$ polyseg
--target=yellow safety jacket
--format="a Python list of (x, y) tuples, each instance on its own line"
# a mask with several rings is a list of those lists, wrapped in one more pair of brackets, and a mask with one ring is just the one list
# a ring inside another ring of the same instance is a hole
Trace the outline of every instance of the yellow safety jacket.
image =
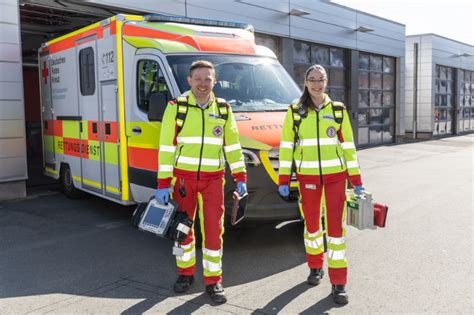
[(163, 116), (160, 138), (158, 157), (158, 188), (168, 188), (173, 176), (192, 179), (203, 180), (216, 179), (224, 176), (226, 158), (235, 181), (246, 181), (246, 171), (236, 123), (230, 106), (222, 99), (215, 98), (213, 92), (207, 108), (202, 109), (198, 106), (191, 91), (169, 102)]
[(318, 111), (311, 109), (305, 110), (299, 102), (290, 105), (284, 121), (279, 153), (279, 185), (289, 185), (293, 160), (295, 164), (297, 179), (301, 182), (310, 182), (321, 184), (342, 180), (349, 178), (352, 185), (362, 185), (359, 166), (354, 143), (352, 129), (347, 111), (341, 102), (332, 102), (326, 94), (325, 100), (322, 108)]

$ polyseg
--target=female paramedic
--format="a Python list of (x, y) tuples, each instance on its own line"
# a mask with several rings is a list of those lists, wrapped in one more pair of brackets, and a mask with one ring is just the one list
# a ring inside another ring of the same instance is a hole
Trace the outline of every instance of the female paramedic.
[(310, 270), (306, 283), (318, 286), (324, 274), (322, 267), (324, 258), (323, 231), (321, 223), (321, 209), (325, 209), (327, 236), (328, 271), (332, 289), (332, 297), (337, 304), (348, 304), (348, 296), (345, 290), (347, 275), (347, 267), (344, 223), (346, 210), (346, 196), (347, 180), (355, 187), (354, 191), (359, 196), (363, 188), (349, 117), (344, 105), (339, 102), (333, 102), (325, 92), (327, 84), (327, 73), (321, 65), (312, 65), (305, 73), (304, 91), (299, 100), (290, 105), (284, 120), (279, 155), (279, 194), (288, 198), (291, 174), (294, 166), (299, 184), (300, 198), (300, 209), (305, 220), (304, 239), (307, 260)]

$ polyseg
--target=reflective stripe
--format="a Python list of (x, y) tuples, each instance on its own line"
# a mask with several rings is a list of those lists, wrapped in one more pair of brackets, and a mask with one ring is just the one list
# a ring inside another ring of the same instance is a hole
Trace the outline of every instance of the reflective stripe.
[(355, 149), (355, 144), (352, 142), (344, 142), (342, 143), (341, 144), (342, 148), (345, 149)]
[(231, 171), (237, 168), (244, 167), (245, 167), (245, 165), (244, 161), (240, 161), (233, 163), (229, 165), (231, 170)]
[(237, 143), (232, 145), (226, 146), (224, 146), (224, 150), (226, 153), (241, 149), (241, 147), (240, 143)]
[(347, 168), (358, 168), (359, 166), (358, 162), (356, 161), (348, 161), (346, 162)]
[(328, 237), (328, 243), (331, 244), (337, 245), (341, 245), (345, 243), (345, 237), (338, 238), (334, 237)]
[(189, 249), (193, 247), (194, 247), (194, 239), (192, 242), (187, 245), (185, 245), (181, 244), (180, 246), (185, 250)]
[(216, 272), (221, 271), (221, 266), (222, 264), (220, 260), (219, 263), (216, 263), (203, 259), (203, 268), (211, 272)]
[(161, 172), (172, 172), (173, 170), (173, 165), (159, 165), (158, 171)]
[(335, 250), (329, 249), (327, 250), (329, 259), (334, 260), (342, 260), (346, 258), (346, 250)]
[[(304, 161), (296, 160), (297, 165), (301, 165), (298, 167), (303, 168), (319, 168), (319, 164), (318, 161)], [(321, 163), (321, 167), (327, 167), (340, 166), (341, 164), (340, 160), (338, 159), (334, 159), (332, 160), (322, 160)]]
[(176, 256), (176, 260), (182, 262), (187, 262), (194, 258), (195, 256), (195, 249), (193, 248), (192, 250), (188, 252), (183, 252), (185, 253), (181, 256)]
[(292, 162), (290, 161), (279, 161), (279, 167), (282, 168), (290, 168), (292, 164)]
[(204, 254), (211, 257), (221, 257), (222, 254), (222, 250), (212, 250), (205, 248), (202, 249), (203, 253)]
[(318, 235), (322, 233), (322, 228), (319, 229), (319, 230), (314, 233), (309, 233), (305, 228), (305, 233), (309, 238), (313, 238), (318, 236)]
[(292, 149), (294, 145), (294, 143), (293, 142), (281, 141), (280, 146), (280, 148), (287, 148)]
[[(177, 163), (180, 163), (194, 165), (199, 165), (199, 158), (192, 158), (190, 157), (180, 156), (177, 161)], [(212, 166), (219, 166), (219, 164), (222, 164), (220, 160), (218, 159), (203, 159), (205, 158), (201, 159), (201, 165)]]
[[(338, 139), (336, 138), (323, 138), (319, 139), (319, 144), (322, 145), (334, 145), (338, 143)], [(318, 141), (315, 137), (315, 139), (308, 139), (300, 140), (299, 145), (300, 146), (316, 146), (318, 145)]]
[(159, 149), (161, 151), (165, 152), (169, 152), (174, 153), (176, 149), (176, 147), (175, 146), (171, 146), (161, 145)]
[[(178, 137), (177, 140), (178, 143), (189, 144), (201, 144), (202, 142), (202, 138), (200, 137)], [(223, 145), (223, 140), (222, 138), (204, 137), (204, 142), (205, 144), (218, 145)]]
[(305, 246), (316, 249), (322, 246), (323, 244), (323, 238), (322, 236), (314, 240), (310, 240), (306, 238), (304, 240)]
[(182, 113), (186, 113), (187, 111), (187, 106), (180, 106), (182, 105), (178, 106), (178, 112)]

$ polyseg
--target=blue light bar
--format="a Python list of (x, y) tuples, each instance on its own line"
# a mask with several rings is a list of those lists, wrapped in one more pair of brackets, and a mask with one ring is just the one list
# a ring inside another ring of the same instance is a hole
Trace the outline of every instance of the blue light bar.
[(144, 16), (144, 21), (153, 22), (167, 22), (182, 23), (198, 25), (209, 26), (225, 27), (234, 28), (244, 29), (249, 31), (254, 32), (254, 29), (252, 25), (243, 23), (214, 20), (195, 18), (191, 18), (180, 16), (171, 16), (159, 14), (148, 14)]

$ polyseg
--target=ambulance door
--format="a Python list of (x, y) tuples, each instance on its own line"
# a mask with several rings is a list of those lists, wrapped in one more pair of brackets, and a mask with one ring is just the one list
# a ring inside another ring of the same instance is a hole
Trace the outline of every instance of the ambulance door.
[(103, 183), (105, 195), (115, 199), (121, 200), (121, 184), (119, 145), (120, 145), (119, 136), (118, 93), (117, 79), (116, 42), (115, 36), (107, 36), (104, 31), (104, 38), (98, 41), (98, 73), (100, 93), (100, 112), (102, 131), (101, 137), (102, 149), (102, 155)]
[(138, 52), (135, 56), (134, 65), (134, 74), (133, 83), (136, 87), (134, 101), (130, 107), (127, 117), (127, 128), (126, 126), (129, 157), (129, 180), (132, 193), (136, 201), (147, 201), (153, 194), (157, 184), (158, 152), (159, 138), (161, 123), (157, 122), (149, 122), (147, 117), (148, 109), (148, 102), (151, 95), (159, 92), (165, 94), (169, 100), (173, 94), (171, 90), (172, 86), (169, 74), (167, 71), (167, 64), (162, 61), (166, 58), (154, 54), (151, 49), (147, 49)]
[(40, 86), (41, 92), (41, 105), (42, 115), (43, 137), (43, 155), (45, 171), (50, 174), (59, 175), (59, 170), (55, 166), (54, 124), (53, 115), (53, 107), (51, 93), (50, 59), (48, 55), (40, 57), (40, 78), (41, 82)]
[(104, 194), (103, 183), (102, 154), (101, 155), (102, 147), (101, 141), (103, 129), (101, 123), (99, 100), (99, 92), (97, 81), (97, 53), (95, 35), (76, 42), (76, 51), (79, 68), (78, 86), (79, 110), (81, 118), (80, 129), (80, 151), (81, 174), (82, 188), (88, 190), (98, 193)]

